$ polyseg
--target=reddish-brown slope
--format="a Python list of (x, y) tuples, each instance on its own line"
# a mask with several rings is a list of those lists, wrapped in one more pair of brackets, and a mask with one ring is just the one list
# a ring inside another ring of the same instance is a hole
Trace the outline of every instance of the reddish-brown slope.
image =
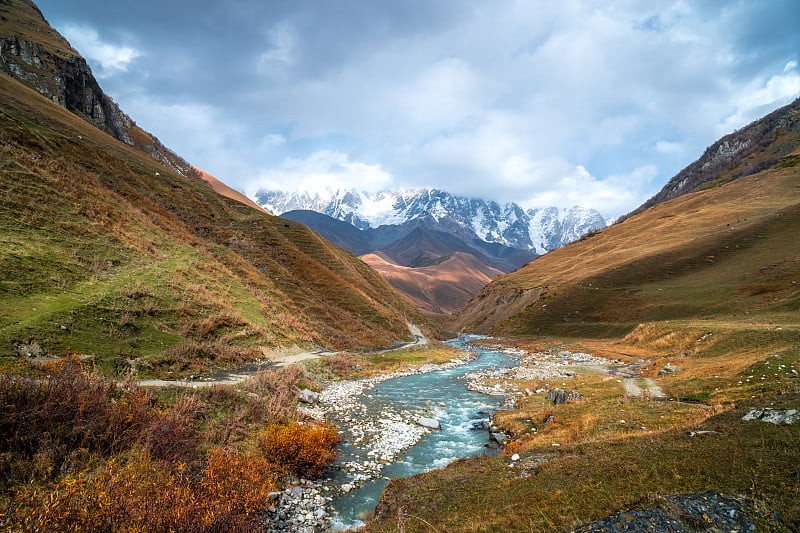
[(450, 313), (459, 309), (493, 279), (502, 273), (498, 270), (487, 266), (470, 254), (456, 252), (440, 263), (431, 266), (414, 268), (397, 265), (375, 253), (362, 256), (361, 259), (381, 274), (392, 285), (422, 309), (438, 313)]
[(240, 192), (230, 187), (215, 177), (196, 167), (193, 167), (195, 171), (199, 174), (199, 177), (211, 185), (212, 188), (218, 193), (224, 196), (264, 212), (270, 213)]

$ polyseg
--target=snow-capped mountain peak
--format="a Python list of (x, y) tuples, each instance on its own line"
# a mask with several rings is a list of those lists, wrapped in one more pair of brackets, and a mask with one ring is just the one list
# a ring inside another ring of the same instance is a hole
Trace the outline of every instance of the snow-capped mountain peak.
[(312, 210), (349, 223), (360, 229), (374, 228), (387, 225), (398, 225), (414, 220), (425, 220), (428, 225), (435, 225), (437, 229), (468, 241), (475, 238), (488, 242), (532, 251), (542, 254), (578, 239), (586, 234), (606, 226), (604, 219), (597, 211), (580, 207), (531, 209), (526, 211), (514, 202), (501, 205), (495, 202), (453, 195), (443, 190), (431, 188), (397, 189), (371, 194), (353, 189), (343, 189), (335, 191), (292, 193), (260, 190), (256, 195), (257, 202), (272, 213), (279, 214), (294, 210)]

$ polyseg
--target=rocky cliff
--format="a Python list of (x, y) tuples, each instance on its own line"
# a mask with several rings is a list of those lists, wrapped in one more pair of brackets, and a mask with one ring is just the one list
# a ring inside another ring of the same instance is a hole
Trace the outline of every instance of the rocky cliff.
[(157, 138), (138, 127), (101, 88), (84, 58), (80, 56), (60, 34), (50, 27), (37, 7), (28, 0), (11, 1), (0, 0), (0, 70), (25, 83), (59, 105), (77, 114), (99, 129), (161, 161), (174, 170), (185, 176), (197, 177), (191, 165), (164, 146)]

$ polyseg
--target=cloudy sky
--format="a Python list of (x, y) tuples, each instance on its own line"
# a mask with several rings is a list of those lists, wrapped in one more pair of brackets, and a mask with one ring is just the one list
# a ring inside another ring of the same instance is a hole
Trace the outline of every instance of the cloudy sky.
[(720, 137), (800, 96), (800, 3), (796, 0), (731, 1), (577, 0), (541, 1), (399, 0), (135, 0), (37, 0), (46, 18), (86, 57), (106, 92), (138, 123), (186, 159), (250, 195), (260, 188), (288, 190), (351, 187), (374, 191), (397, 187), (436, 186), (456, 193), (533, 207), (584, 205), (614, 217), (637, 206)]

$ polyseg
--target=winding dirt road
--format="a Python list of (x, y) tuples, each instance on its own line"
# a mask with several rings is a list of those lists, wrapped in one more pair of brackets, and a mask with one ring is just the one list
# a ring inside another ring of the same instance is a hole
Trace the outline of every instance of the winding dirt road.
[[(316, 358), (335, 355), (336, 352), (320, 350), (315, 352), (303, 352), (285, 356), (254, 364), (244, 369), (220, 372), (211, 377), (197, 381), (183, 380), (145, 380), (137, 382), (138, 386), (149, 387), (164, 387), (171, 386), (189, 388), (200, 388), (219, 385), (231, 385), (243, 382), (256, 372), (272, 367), (282, 368), (295, 363)], [(377, 351), (382, 352), (404, 349), (414, 346), (428, 344), (429, 340), (423, 335), (419, 327), (411, 323), (407, 323), (408, 331), (414, 336), (415, 340), (411, 342)]]

